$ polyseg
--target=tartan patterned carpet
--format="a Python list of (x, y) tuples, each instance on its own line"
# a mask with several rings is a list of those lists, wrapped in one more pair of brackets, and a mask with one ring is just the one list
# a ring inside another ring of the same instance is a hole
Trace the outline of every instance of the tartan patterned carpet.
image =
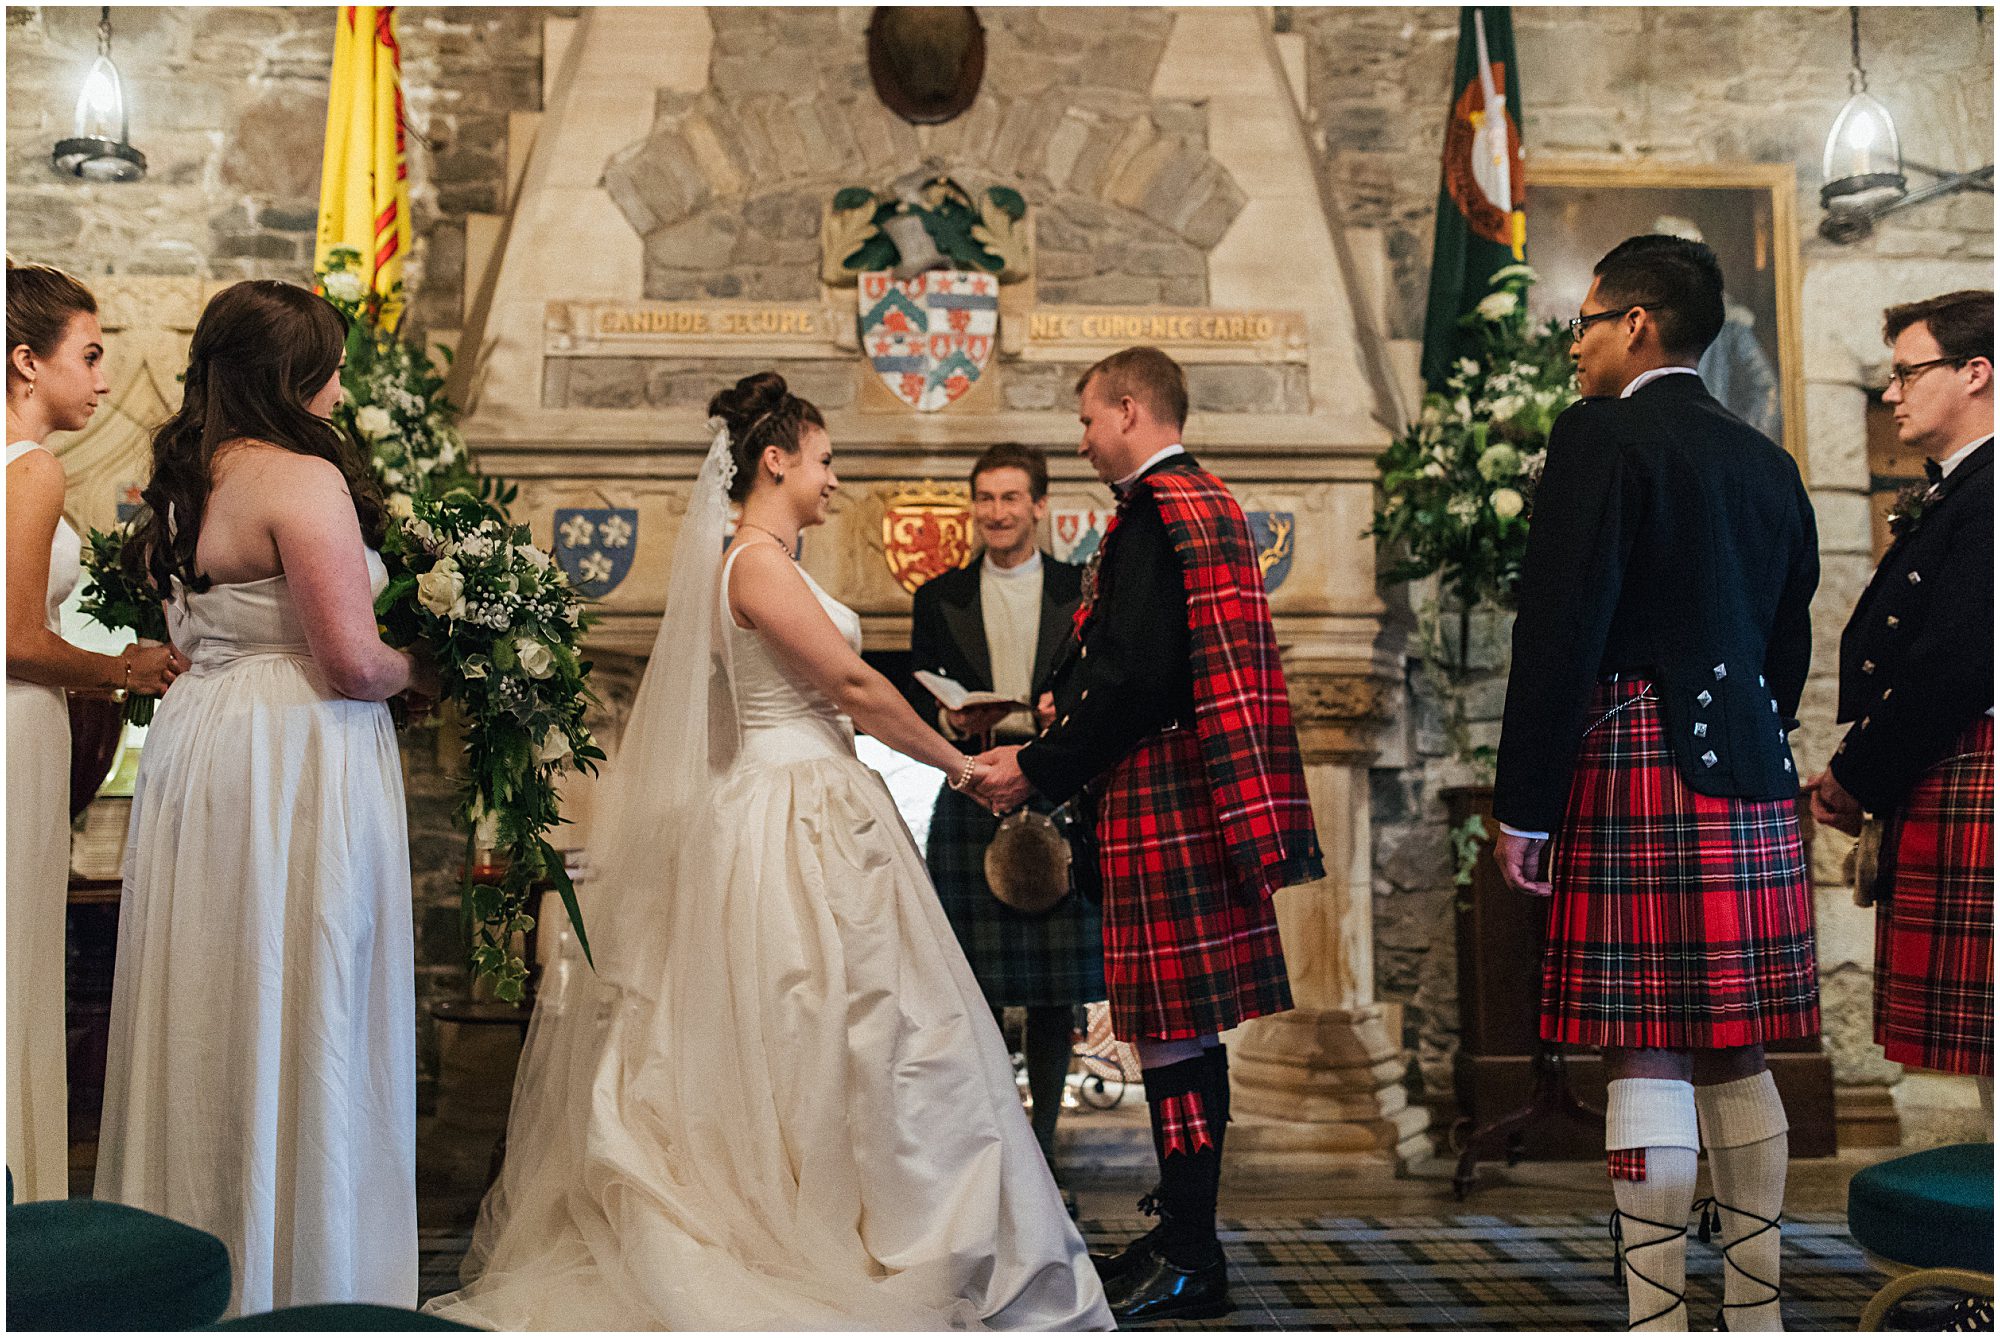
[[(1232, 1268), (1233, 1316), (1176, 1327), (1222, 1330), (1623, 1330), (1623, 1291), (1612, 1279), (1611, 1249), (1603, 1219), (1583, 1214), (1495, 1215), (1458, 1213), (1430, 1216), (1224, 1219), (1221, 1234)], [(1839, 1213), (1803, 1213), (1784, 1222), (1784, 1318), (1788, 1329), (1852, 1331), (1866, 1301), (1885, 1280), (1866, 1263)], [(1688, 1261), (1690, 1318), (1695, 1329), (1712, 1329), (1721, 1297), (1720, 1249), (1691, 1236)], [(425, 1299), (454, 1288), (469, 1231), (422, 1232), (421, 1291)], [(1151, 1224), (1140, 1218), (1084, 1219), (1083, 1232), (1093, 1246), (1118, 1244)]]

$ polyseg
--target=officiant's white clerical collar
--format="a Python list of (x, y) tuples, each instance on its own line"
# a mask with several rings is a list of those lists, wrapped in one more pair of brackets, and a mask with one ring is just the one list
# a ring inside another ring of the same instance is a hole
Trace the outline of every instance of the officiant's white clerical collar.
[(1177, 442), (1161, 450), (1150, 457), (1136, 470), (1111, 484), (1114, 490), (1121, 492), (1128, 488), (1149, 470), (1162, 461), (1178, 454), (1185, 454), (1184, 446)]
[(1030, 556), (1012, 567), (1003, 567), (995, 562), (990, 549), (986, 552), (983, 565), (983, 573), (1001, 579), (1019, 579), (1039, 574), (1042, 569), (1042, 557), (1039, 547), (1031, 552)]

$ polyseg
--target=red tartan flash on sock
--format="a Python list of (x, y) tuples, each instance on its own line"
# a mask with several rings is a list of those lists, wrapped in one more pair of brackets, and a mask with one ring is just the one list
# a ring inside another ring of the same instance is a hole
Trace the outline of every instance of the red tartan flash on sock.
[(1213, 1144), (1200, 1094), (1195, 1091), (1161, 1098), (1160, 1109), (1165, 1154), (1179, 1153), (1190, 1155)]
[(1645, 1148), (1607, 1150), (1606, 1161), (1608, 1174), (1611, 1179), (1642, 1182), (1646, 1179), (1646, 1167)]

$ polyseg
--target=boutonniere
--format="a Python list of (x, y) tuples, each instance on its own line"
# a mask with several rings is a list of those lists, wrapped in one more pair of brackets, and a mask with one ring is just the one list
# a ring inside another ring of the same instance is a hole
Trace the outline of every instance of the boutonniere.
[(1897, 493), (1887, 517), (1889, 527), (1894, 537), (1901, 538), (1914, 532), (1924, 515), (1942, 496), (1941, 480), (1928, 478), (1925, 482), (1908, 484)]

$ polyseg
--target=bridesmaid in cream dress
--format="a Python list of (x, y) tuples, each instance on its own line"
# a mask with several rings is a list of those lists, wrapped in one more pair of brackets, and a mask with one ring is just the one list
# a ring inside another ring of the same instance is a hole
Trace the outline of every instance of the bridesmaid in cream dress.
[(435, 693), (434, 681), (412, 656), (381, 642), (371, 605), (386, 576), (367, 536), (380, 533), (384, 512), (355, 451), (325, 421), (339, 401), (344, 322), (326, 301), (290, 284), (256, 280), (228, 287), (210, 302), (194, 332), (181, 411), (156, 433), (147, 505), (155, 521), (137, 535), (189, 668), (156, 714), (137, 774), (124, 880), (97, 1195), (185, 1221), (222, 1238), (231, 1255), (234, 1313), (347, 1300), (410, 1307), (416, 1300), (414, 980), (410, 867), (400, 759), (385, 700), (410, 688)]
[(69, 734), (65, 689), (160, 693), (185, 663), (172, 648), (128, 646), (118, 657), (87, 652), (60, 637), (59, 608), (79, 581), (80, 538), (63, 518), (64, 467), (42, 444), (52, 432), (82, 430), (108, 386), (102, 375), (103, 341), (93, 296), (60, 269), (7, 262), (7, 680), (6, 1161), (20, 1202), (68, 1196), (66, 1059), (64, 1006), (65, 914), (69, 858)]

